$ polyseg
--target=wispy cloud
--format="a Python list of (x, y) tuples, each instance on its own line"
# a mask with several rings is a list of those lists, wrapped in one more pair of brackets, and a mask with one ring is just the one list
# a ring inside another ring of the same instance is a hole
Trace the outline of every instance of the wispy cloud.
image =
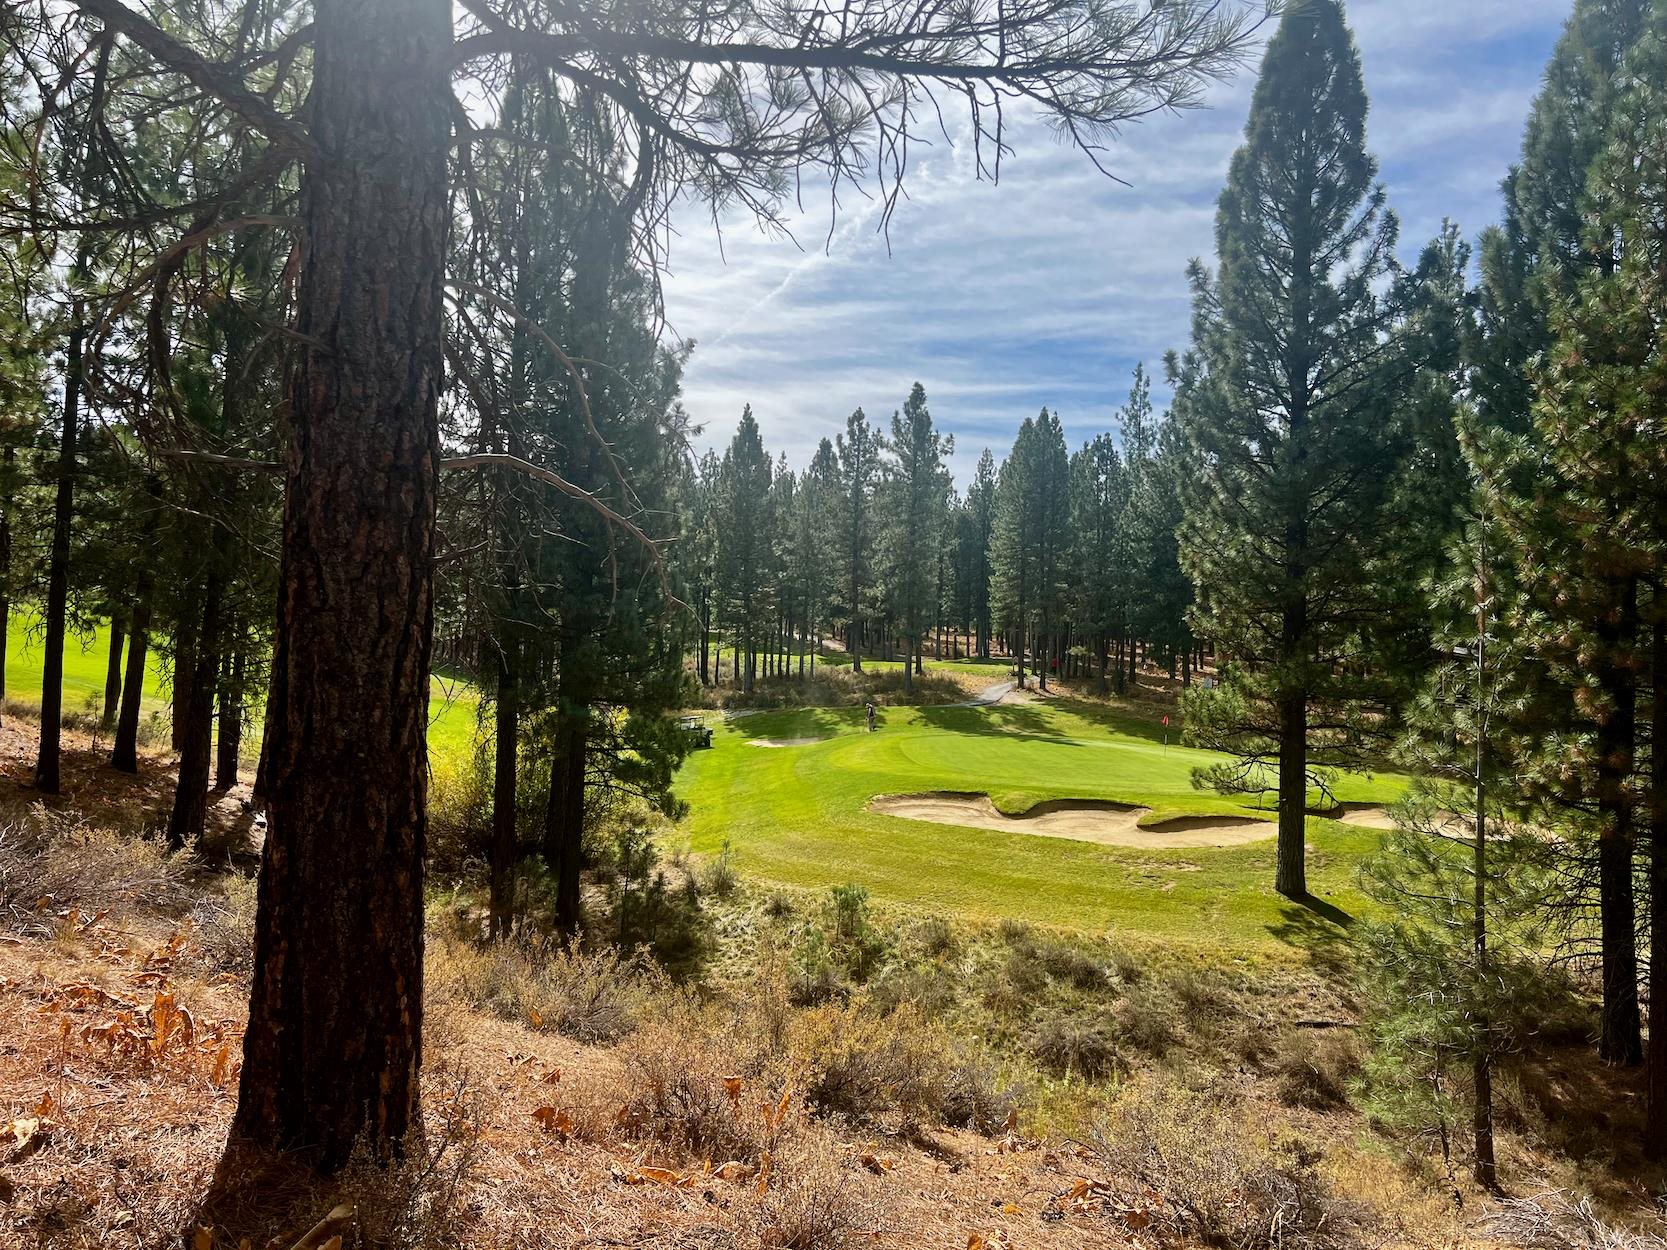
[[(1060, 144), (1035, 119), (1019, 121), (999, 186), (975, 180), (970, 144), (940, 142), (917, 153), (906, 200), (883, 237), (875, 203), (849, 197), (830, 237), (827, 205), (812, 202), (789, 222), (802, 247), (731, 222), (720, 250), (710, 225), (692, 210), (673, 251), (665, 304), (674, 329), (698, 342), (686, 379), (686, 404), (715, 446), (728, 438), (744, 402), (753, 404), (769, 447), (801, 465), (855, 406), (885, 420), (917, 379), (925, 385), (936, 421), (957, 435), (956, 475), (964, 480), (983, 445), (1004, 453), (1019, 422), (1045, 404), (1060, 411), (1074, 442), (1110, 426), (1137, 360), (1154, 369), (1166, 349), (1185, 345), (1190, 311), (1183, 272), (1189, 258), (1212, 253), (1214, 203), (1243, 126), (1254, 70), (1211, 92), (1211, 108), (1129, 127), (1106, 161), (1127, 187), (1097, 174), (1083, 155)], [(1451, 216), (1472, 236), (1498, 215), (1497, 186), (1515, 156), (1526, 111), (1569, 0), (1358, 0), (1350, 7), (1372, 100), (1369, 134), (1393, 206), (1403, 219), (1403, 251), (1409, 258)]]

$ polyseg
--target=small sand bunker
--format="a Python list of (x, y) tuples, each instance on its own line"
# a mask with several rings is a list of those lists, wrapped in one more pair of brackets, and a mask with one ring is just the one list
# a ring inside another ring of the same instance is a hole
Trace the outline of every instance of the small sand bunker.
[(1346, 803), (1340, 805), (1329, 818), (1346, 824), (1385, 830), (1394, 828), (1394, 822), (1383, 805), (1363, 803)]
[(1277, 834), (1275, 823), (1249, 818), (1212, 816), (1177, 818), (1141, 828), (1140, 821), (1151, 809), (1089, 799), (1044, 801), (1018, 817), (1001, 813), (986, 794), (941, 793), (879, 796), (869, 802), (869, 810), (896, 817), (959, 826), (1091, 842), (1106, 845), (1159, 849), (1221, 847), (1268, 839)]
[(799, 737), (795, 738), (757, 738), (748, 740), (747, 745), (755, 747), (768, 748), (786, 748), (810, 745), (827, 740), (819, 737)]

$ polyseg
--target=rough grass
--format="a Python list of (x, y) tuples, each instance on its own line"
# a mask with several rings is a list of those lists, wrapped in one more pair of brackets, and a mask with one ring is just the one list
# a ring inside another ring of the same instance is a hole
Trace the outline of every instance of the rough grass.
[[(431, 682), (429, 746), (437, 763), (466, 758), (473, 752), (478, 732), (479, 698), (466, 682), (436, 673)], [(42, 689), (44, 649), (39, 617), (14, 607), (9, 616), (5, 676), (6, 709), (38, 717)], [(66, 718), (82, 717), (89, 706), (102, 710), (109, 642), (109, 624), (101, 622), (82, 632), (72, 632), (67, 639), (64, 658), (63, 702)], [(168, 675), (158, 648), (152, 647), (148, 652), (141, 714), (166, 714), (170, 706)], [(245, 753), (257, 753), (262, 721), (257, 714), (245, 725)]]
[[(1039, 802), (1062, 797), (1109, 800), (1151, 807), (1153, 821), (1188, 814), (1254, 815), (1255, 795), (1236, 800), (1194, 790), (1191, 769), (1220, 757), (1163, 743), (1163, 726), (1143, 713), (1085, 701), (1062, 699), (985, 708), (884, 708), (878, 733), (863, 732), (862, 709), (814, 708), (739, 717), (717, 726), (713, 749), (693, 753), (678, 779), (678, 793), (691, 807), (684, 828), (692, 849), (714, 855), (728, 842), (738, 871), (766, 882), (819, 889), (853, 881), (880, 898), (969, 918), (1014, 917), (1086, 930), (1107, 929), (1244, 950), (1277, 948), (1335, 931), (1332, 921), (1365, 905), (1355, 886), (1355, 866), (1378, 845), (1378, 832), (1310, 817), (1310, 889), (1333, 910), (1297, 908), (1273, 894), (1274, 844), (1271, 840), (1230, 848), (1132, 849), (905, 820), (866, 810), (875, 795), (937, 791), (987, 792), (1002, 811), (1021, 812)], [(1338, 792), (1349, 801), (1387, 801), (1400, 791), (1398, 778), (1344, 778)], [(811, 745), (774, 749), (747, 746), (755, 738), (816, 738)]]

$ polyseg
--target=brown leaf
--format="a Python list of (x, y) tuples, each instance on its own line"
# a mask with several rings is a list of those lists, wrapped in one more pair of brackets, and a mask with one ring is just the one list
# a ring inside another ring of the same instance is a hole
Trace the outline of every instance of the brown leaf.
[(726, 1093), (733, 1107), (738, 1107), (742, 1096), (743, 1080), (739, 1077), (724, 1077), (722, 1080)]
[(214, 1239), (212, 1230), (207, 1227), (199, 1227), (193, 1232), (192, 1245), (192, 1250), (213, 1250)]
[(9, 1205), (15, 1200), (16, 1188), (13, 1182), (4, 1175), (0, 1173), (0, 1204)]
[(573, 1134), (574, 1124), (570, 1114), (566, 1110), (557, 1108), (551, 1105), (545, 1105), (537, 1108), (532, 1112), (532, 1116), (546, 1132), (556, 1136), (561, 1140), (565, 1141)]
[(17, 1164), (29, 1158), (46, 1145), (49, 1137), (49, 1122), (38, 1117), (29, 1117), (13, 1120), (8, 1127), (9, 1136), (16, 1144), (7, 1159), (7, 1164)]

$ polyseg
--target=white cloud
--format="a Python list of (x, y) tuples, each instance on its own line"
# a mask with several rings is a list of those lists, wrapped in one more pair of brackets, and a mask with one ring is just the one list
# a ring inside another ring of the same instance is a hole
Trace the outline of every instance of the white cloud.
[[(1083, 155), (1059, 144), (1036, 120), (1019, 119), (999, 186), (974, 180), (970, 145), (937, 143), (916, 153), (907, 199), (891, 223), (889, 251), (873, 202), (849, 197), (830, 239), (826, 204), (815, 204), (790, 222), (803, 247), (734, 224), (719, 244), (698, 209), (687, 212), (665, 284), (667, 314), (675, 331), (698, 341), (686, 379), (686, 406), (707, 427), (706, 444), (725, 442), (744, 403), (752, 403), (769, 447), (799, 466), (857, 405), (884, 421), (918, 378), (926, 387), (936, 420), (957, 435), (956, 475), (964, 481), (982, 445), (1004, 453), (1019, 422), (1045, 404), (1061, 410), (1073, 443), (1109, 426), (1137, 360), (1156, 370), (1165, 349), (1185, 346), (1190, 311), (1183, 269), (1190, 257), (1212, 253), (1214, 202), (1242, 128), (1255, 68), (1211, 92), (1212, 108), (1129, 127), (1105, 161), (1128, 188), (1099, 175)], [(1373, 104), (1370, 133), (1409, 256), (1451, 215), (1472, 236), (1497, 214), (1497, 185), (1514, 156), (1527, 108), (1568, 0), (1358, 0), (1350, 7)]]

